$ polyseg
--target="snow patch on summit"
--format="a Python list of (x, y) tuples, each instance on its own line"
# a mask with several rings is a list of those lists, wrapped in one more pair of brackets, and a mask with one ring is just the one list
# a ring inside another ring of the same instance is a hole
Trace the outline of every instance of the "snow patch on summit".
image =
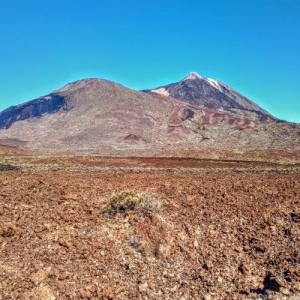
[(203, 77), (199, 74), (196, 72), (192, 72), (188, 74), (184, 79), (185, 80), (193, 80), (198, 79), (202, 79), (205, 77)]
[(208, 84), (209, 82), (212, 86), (220, 91), (222, 91), (222, 88), (218, 81), (215, 80), (210, 78), (207, 78)]

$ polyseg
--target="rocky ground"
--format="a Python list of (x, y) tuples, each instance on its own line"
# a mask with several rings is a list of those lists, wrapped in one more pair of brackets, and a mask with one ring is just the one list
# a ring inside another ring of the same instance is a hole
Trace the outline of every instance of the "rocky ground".
[[(206, 173), (161, 171), (154, 172), (108, 172), (102, 172), (80, 169), (75, 171), (49, 168), (42, 169), (22, 168), (2, 168), (0, 175), (0, 299), (226, 299), (300, 299), (300, 171), (277, 172), (273, 169), (245, 171), (233, 169), (222, 172), (223, 165), (218, 172), (213, 172), (214, 166), (206, 166)], [(102, 210), (109, 204), (112, 192), (129, 190), (139, 193), (146, 193), (162, 205), (159, 210), (147, 211), (132, 209), (121, 211), (113, 215), (105, 215)]]

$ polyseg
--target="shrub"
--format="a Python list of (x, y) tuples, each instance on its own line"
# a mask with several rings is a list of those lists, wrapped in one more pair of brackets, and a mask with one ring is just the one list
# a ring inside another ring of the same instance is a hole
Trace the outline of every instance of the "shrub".
[(134, 210), (139, 211), (145, 214), (148, 214), (159, 211), (161, 207), (161, 202), (152, 196), (148, 194), (144, 193), (138, 193), (131, 191), (124, 191), (112, 194), (110, 202), (102, 211), (102, 213), (109, 216), (114, 215), (118, 213), (123, 213), (129, 210)]
[(161, 201), (154, 197), (153, 195), (144, 193), (140, 195), (142, 196), (143, 201), (141, 201), (137, 207), (137, 209), (146, 214), (158, 212), (161, 210), (162, 206), (162, 205)]

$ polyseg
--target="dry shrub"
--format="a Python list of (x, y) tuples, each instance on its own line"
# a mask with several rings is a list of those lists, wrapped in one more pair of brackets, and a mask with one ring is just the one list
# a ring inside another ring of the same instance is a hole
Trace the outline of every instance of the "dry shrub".
[(110, 203), (102, 210), (102, 214), (109, 215), (107, 216), (112, 216), (118, 213), (125, 213), (126, 211), (133, 210), (147, 214), (149, 214), (160, 211), (162, 205), (161, 202), (152, 195), (147, 193), (137, 193), (133, 191), (121, 191), (123, 192), (113, 193), (111, 197)]
[(153, 195), (148, 193), (143, 193), (139, 195), (142, 197), (143, 201), (141, 201), (137, 207), (137, 209), (145, 214), (155, 213), (160, 211), (162, 207), (162, 202)]

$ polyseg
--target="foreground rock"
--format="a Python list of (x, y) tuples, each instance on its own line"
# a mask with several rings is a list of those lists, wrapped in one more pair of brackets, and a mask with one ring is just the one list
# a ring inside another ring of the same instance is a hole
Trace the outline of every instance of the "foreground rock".
[[(296, 299), (300, 292), (299, 253), (300, 236), (298, 219), (300, 203), (300, 174), (291, 175), (238, 173), (202, 174), (170, 174), (161, 172), (157, 174), (102, 174), (82, 172), (7, 172), (0, 173), (0, 195), (1, 210), (0, 221), (0, 299), (23, 299), (24, 295), (29, 299), (233, 299)], [(110, 202), (112, 192), (118, 192), (127, 189), (152, 195), (162, 203), (159, 210), (146, 211), (130, 206), (129, 210), (119, 210), (108, 216), (101, 213)]]

